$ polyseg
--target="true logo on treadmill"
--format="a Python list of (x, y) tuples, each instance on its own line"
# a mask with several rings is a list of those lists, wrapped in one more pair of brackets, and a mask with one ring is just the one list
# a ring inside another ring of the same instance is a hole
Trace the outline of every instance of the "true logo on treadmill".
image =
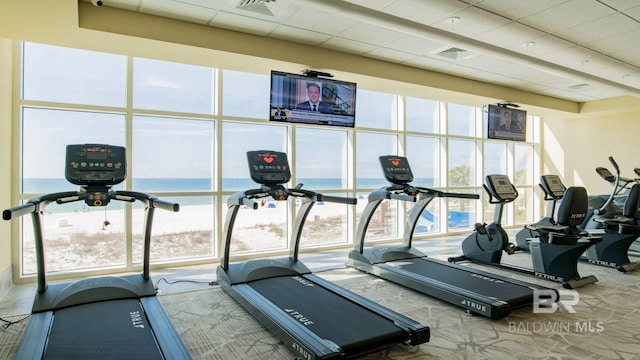
[(284, 311), (300, 322), (306, 326), (309, 326), (314, 324), (315, 323), (294, 309), (284, 309)]
[(142, 316), (139, 311), (133, 311), (135, 312), (130, 312), (132, 323), (134, 327), (143, 329), (145, 328), (144, 323), (142, 319)]
[(292, 345), (293, 350), (299, 355), (304, 359), (311, 360), (312, 358), (312, 356), (310, 352), (309, 352), (303, 347), (299, 344), (294, 342)]
[(295, 276), (291, 278), (305, 286), (311, 287), (315, 286), (314, 285), (311, 281), (307, 280), (302, 277), (298, 276)]

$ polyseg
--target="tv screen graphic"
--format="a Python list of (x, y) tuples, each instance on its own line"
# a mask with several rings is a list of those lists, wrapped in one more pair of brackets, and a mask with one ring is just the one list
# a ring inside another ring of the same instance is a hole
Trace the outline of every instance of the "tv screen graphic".
[(516, 141), (526, 141), (526, 111), (497, 105), (487, 105), (484, 110), (484, 114), (486, 117), (488, 129), (488, 139), (496, 139)]
[(270, 120), (297, 123), (345, 127), (354, 127), (355, 123), (356, 93), (356, 84), (351, 82), (302, 75), (276, 71), (271, 71)]

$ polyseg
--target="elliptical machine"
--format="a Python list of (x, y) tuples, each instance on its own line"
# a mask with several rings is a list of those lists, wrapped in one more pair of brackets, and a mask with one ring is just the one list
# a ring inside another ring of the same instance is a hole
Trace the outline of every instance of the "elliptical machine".
[[(556, 207), (564, 195), (566, 188), (562, 183), (558, 175), (542, 175), (540, 184), (539, 185), (545, 195), (544, 199), (548, 202), (547, 208), (545, 216), (537, 222), (533, 224), (533, 227), (540, 226), (553, 226), (557, 225), (555, 218)], [(516, 250), (529, 252), (529, 239), (536, 237), (538, 233), (530, 226), (526, 226), (516, 233)]]
[(537, 232), (538, 236), (529, 240), (529, 245), (533, 270), (517, 266), (501, 264), (503, 251), (510, 255), (515, 253), (516, 246), (509, 242), (508, 235), (500, 224), (505, 204), (514, 201), (518, 195), (517, 190), (506, 175), (495, 174), (486, 176), (486, 182), (483, 186), (489, 196), (489, 202), (496, 205), (493, 222), (489, 225), (483, 224), (476, 224), (474, 233), (465, 238), (462, 243), (463, 255), (449, 258), (450, 262), (470, 261), (514, 271), (561, 283), (564, 288), (572, 289), (597, 282), (597, 278), (593, 275), (583, 277), (579, 275), (577, 268), (578, 259), (584, 251), (603, 238), (581, 236), (576, 226), (582, 222), (587, 210), (587, 196), (586, 189), (582, 187), (571, 187), (566, 190), (559, 208), (557, 225), (540, 225), (531, 227)]
[(598, 173), (607, 180), (614, 176), (612, 190), (608, 198), (602, 206), (592, 211), (591, 217), (584, 221), (582, 225), (585, 231), (602, 237), (603, 241), (588, 249), (581, 259), (593, 264), (616, 268), (619, 272), (629, 272), (640, 268), (640, 262), (631, 262), (628, 256), (628, 250), (640, 235), (640, 184), (634, 183), (624, 198), (624, 202), (621, 207), (615, 203), (614, 199), (632, 180), (621, 178), (619, 167), (613, 158), (608, 157), (615, 170), (616, 176), (612, 175), (606, 168), (597, 168)]

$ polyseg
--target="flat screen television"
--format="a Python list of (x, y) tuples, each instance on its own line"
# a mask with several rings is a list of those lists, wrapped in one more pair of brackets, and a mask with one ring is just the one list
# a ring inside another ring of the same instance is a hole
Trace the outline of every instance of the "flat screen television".
[(319, 77), (315, 77), (276, 71), (271, 71), (270, 111), (269, 120), (275, 121), (345, 127), (354, 127), (355, 123), (356, 97), (356, 83)]
[(487, 105), (483, 110), (487, 125), (488, 130), (487, 135), (489, 139), (496, 139), (516, 141), (526, 141), (526, 111), (498, 105)]

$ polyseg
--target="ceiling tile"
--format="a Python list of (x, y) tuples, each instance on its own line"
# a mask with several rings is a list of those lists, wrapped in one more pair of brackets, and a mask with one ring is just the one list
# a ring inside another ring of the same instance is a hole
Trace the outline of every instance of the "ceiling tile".
[[(431, 26), (460, 35), (472, 37), (503, 26), (511, 22), (511, 21), (505, 18), (477, 8), (470, 7), (462, 10), (451, 15), (440, 19), (432, 24)], [(452, 18), (460, 18), (454, 23), (450, 22)]]
[(380, 47), (370, 52), (368, 52), (365, 56), (378, 59), (384, 60), (393, 63), (402, 63), (412, 58), (416, 57), (416, 55), (404, 52), (386, 48)]
[(383, 8), (385, 12), (401, 18), (413, 21), (425, 25), (429, 25), (439, 20), (452, 15), (469, 6), (460, 1), (442, 0), (423, 0), (419, 1), (413, 0), (398, 0)]
[(268, 35), (271, 37), (277, 38), (279, 39), (288, 40), (304, 44), (316, 46), (329, 40), (331, 36), (315, 31), (311, 31), (304, 29), (296, 28), (284, 25), (280, 25), (273, 31)]
[(319, 45), (320, 47), (330, 49), (346, 52), (348, 53), (361, 55), (374, 50), (377, 46), (349, 39), (342, 38), (338, 37), (334, 37), (330, 39)]
[(597, 40), (610, 37), (636, 29), (640, 26), (637, 22), (619, 13), (615, 13), (586, 23), (585, 23), (554, 33), (556, 35), (579, 44), (589, 43)]
[(387, 44), (402, 37), (404, 34), (399, 32), (364, 23), (358, 23), (339, 34), (340, 37), (380, 46)]
[(386, 48), (397, 50), (417, 55), (423, 55), (428, 54), (436, 49), (443, 47), (444, 45), (443, 43), (437, 42), (422, 38), (417, 37), (410, 35), (406, 35), (392, 42), (385, 45)]
[(640, 43), (640, 28), (636, 28), (635, 30), (624, 33), (619, 34), (605, 38), (590, 42), (587, 45), (592, 48), (596, 49), (601, 52), (606, 53), (613, 53), (621, 51), (627, 49), (631, 49), (637, 47)]
[[(331, 35), (337, 35), (352, 26), (353, 26), (353, 20), (345, 16), (337, 14), (331, 14), (314, 9), (301, 9), (295, 16), (291, 16), (284, 24), (296, 28), (303, 28), (309, 30)], [(330, 22), (326, 21), (331, 18)]]
[(576, 26), (580, 24), (613, 14), (615, 11), (608, 7), (595, 1), (589, 2), (587, 7), (584, 0), (570, 0), (521, 19), (522, 23), (526, 24), (550, 33), (554, 33), (558, 31)]
[(522, 24), (511, 22), (478, 35), (474, 37), (478, 40), (506, 48), (516, 51), (523, 51), (527, 49), (522, 47), (522, 44), (540, 39), (547, 35), (545, 33)]
[(497, 14), (501, 14), (506, 17), (515, 20), (523, 18), (537, 13), (563, 3), (569, 0), (546, 0), (524, 1), (502, 0), (485, 0), (476, 5), (479, 7), (488, 10)]
[(278, 24), (266, 21), (221, 11), (214, 18), (210, 23), (210, 25), (236, 31), (251, 33), (263, 36), (265, 36), (274, 30), (278, 25)]

